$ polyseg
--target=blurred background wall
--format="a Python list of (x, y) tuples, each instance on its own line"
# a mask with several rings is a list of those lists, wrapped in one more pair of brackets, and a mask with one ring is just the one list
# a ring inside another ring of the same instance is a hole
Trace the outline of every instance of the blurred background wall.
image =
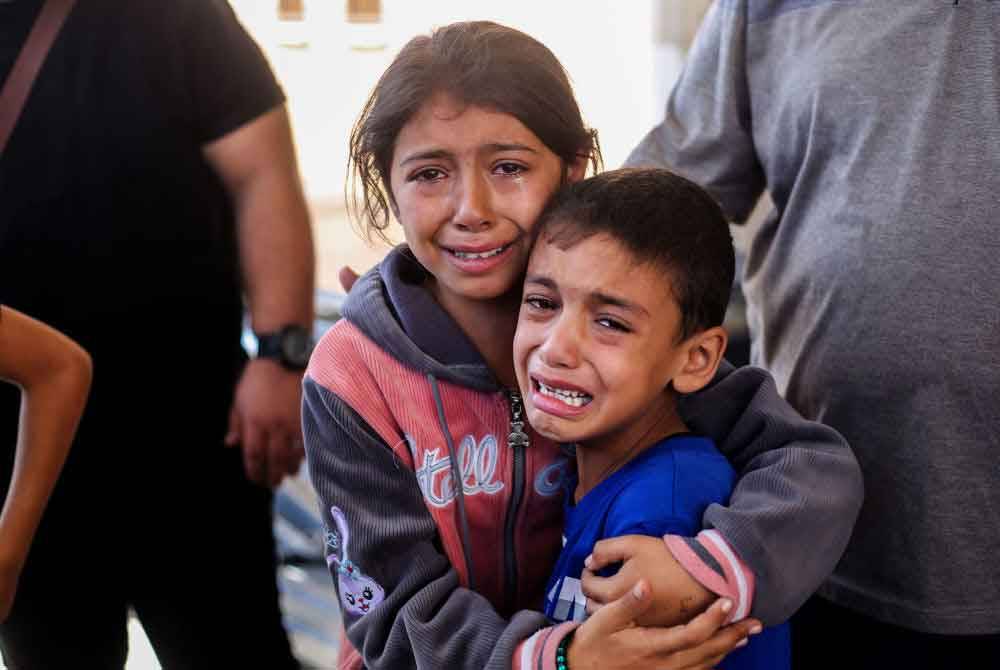
[(321, 289), (338, 290), (336, 271), (346, 263), (361, 271), (379, 260), (387, 249), (381, 245), (369, 246), (351, 229), (343, 208), (347, 158), (347, 139), (353, 122), (381, 72), (409, 38), (456, 20), (488, 19), (518, 28), (547, 44), (568, 71), (586, 121), (599, 130), (607, 168), (618, 167), (634, 145), (661, 115), (666, 96), (680, 70), (686, 50), (709, 3), (705, 0), (591, 0), (509, 0), (501, 4), (484, 0), (436, 0), (418, 3), (405, 0), (230, 0), (237, 14), (265, 51), (286, 91), (296, 139), (302, 175), (313, 215), (318, 247), (318, 281)]

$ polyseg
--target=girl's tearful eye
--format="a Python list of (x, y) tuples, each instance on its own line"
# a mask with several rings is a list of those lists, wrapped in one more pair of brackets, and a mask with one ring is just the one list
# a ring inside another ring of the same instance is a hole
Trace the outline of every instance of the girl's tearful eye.
[(443, 170), (436, 168), (425, 168), (414, 173), (409, 177), (408, 181), (431, 182), (438, 181), (446, 176)]
[(501, 162), (495, 168), (495, 172), (504, 176), (517, 176), (523, 174), (527, 169), (526, 167), (520, 164), (512, 162)]

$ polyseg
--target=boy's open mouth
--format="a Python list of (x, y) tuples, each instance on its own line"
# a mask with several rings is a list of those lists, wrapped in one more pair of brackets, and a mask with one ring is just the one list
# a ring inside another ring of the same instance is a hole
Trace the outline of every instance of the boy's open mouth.
[(532, 377), (532, 381), (536, 388), (542, 395), (553, 398), (573, 407), (582, 407), (588, 404), (593, 400), (593, 396), (581, 391), (576, 390), (562, 389), (550, 386)]

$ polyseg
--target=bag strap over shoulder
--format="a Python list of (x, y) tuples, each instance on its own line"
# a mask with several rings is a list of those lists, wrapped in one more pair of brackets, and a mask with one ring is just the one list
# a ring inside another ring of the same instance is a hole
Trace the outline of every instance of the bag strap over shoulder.
[(38, 73), (65, 20), (75, 4), (76, 0), (46, 0), (0, 92), (0, 155), (2, 155), (19, 117)]

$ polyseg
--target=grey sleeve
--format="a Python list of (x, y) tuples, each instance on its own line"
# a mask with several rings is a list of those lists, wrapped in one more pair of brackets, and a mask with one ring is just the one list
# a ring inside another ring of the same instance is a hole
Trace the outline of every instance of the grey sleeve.
[[(508, 621), (499, 615), (482, 595), (460, 586), (458, 576), (441, 547), (436, 524), (425, 506), (414, 471), (396, 460), (393, 450), (366, 423), (361, 416), (338, 397), (307, 377), (304, 383), (303, 426), (309, 473), (321, 503), (321, 515), (328, 531), (327, 556), (336, 558), (330, 570), (336, 588), (348, 638), (362, 655), (367, 668), (454, 668), (510, 670), (514, 649), (523, 640), (548, 624), (540, 612), (521, 611)], [(349, 585), (368, 585), (375, 596), (371, 609), (362, 615), (348, 597)], [(341, 550), (346, 541), (352, 579), (345, 579)], [(347, 532), (343, 534), (330, 510), (336, 507)], [(331, 546), (329, 530), (338, 534)]]
[(746, 9), (743, 2), (724, 0), (713, 4), (702, 24), (693, 44), (682, 73), (669, 96), (663, 120), (645, 136), (626, 159), (625, 167), (661, 167), (673, 170), (702, 185), (718, 200), (729, 218), (736, 223), (744, 223), (765, 187), (764, 173), (756, 154), (752, 133), (751, 103), (746, 73)]
[(704, 526), (716, 528), (745, 563), (754, 571), (757, 585), (751, 614), (771, 626), (787, 619), (829, 576), (845, 549), (863, 499), (863, 482), (858, 462), (844, 438), (832, 428), (803, 418), (778, 394), (773, 377), (759, 368), (747, 367), (735, 369), (726, 362), (708, 388), (681, 399), (680, 411), (689, 428), (713, 438), (740, 475), (728, 506), (711, 505), (703, 517)]

